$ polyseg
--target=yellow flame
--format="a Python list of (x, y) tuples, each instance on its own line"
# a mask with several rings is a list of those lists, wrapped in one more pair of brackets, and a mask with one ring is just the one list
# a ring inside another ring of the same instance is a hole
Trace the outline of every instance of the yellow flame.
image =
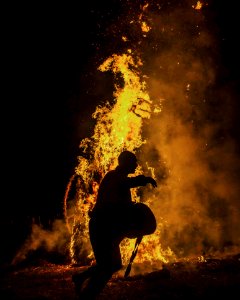
[[(146, 89), (146, 83), (141, 75), (140, 69), (142, 62), (139, 58), (134, 59), (130, 51), (121, 55), (114, 54), (108, 58), (98, 67), (101, 72), (111, 71), (116, 77), (120, 75), (123, 81), (121, 85), (115, 84), (114, 99), (112, 104), (108, 103), (104, 106), (98, 106), (92, 116), (96, 121), (93, 137), (85, 139), (81, 141), (80, 146), (84, 155), (78, 157), (78, 164), (75, 170), (75, 174), (79, 179), (79, 184), (75, 198), (75, 218), (70, 226), (72, 227), (72, 238), (70, 248), (70, 252), (73, 262), (76, 262), (76, 247), (80, 243), (82, 248), (80, 252), (85, 252), (88, 258), (93, 258), (90, 245), (88, 241), (88, 224), (89, 218), (88, 214), (95, 202), (100, 181), (105, 174), (117, 165), (117, 157), (124, 148), (134, 152), (145, 142), (142, 138), (143, 118), (150, 118), (152, 113), (161, 111), (160, 106), (154, 106)], [(147, 261), (152, 263), (156, 261), (167, 262), (169, 253), (165, 254), (161, 248), (159, 237), (159, 230), (154, 235), (148, 236), (143, 239), (136, 262), (143, 263)], [(132, 239), (125, 239), (121, 245), (121, 250), (123, 258), (123, 263), (127, 263), (136, 242)], [(133, 200), (136, 202), (140, 201), (136, 188), (132, 193)], [(143, 169), (139, 165), (135, 174), (141, 174)], [(154, 169), (149, 166), (148, 167), (154, 178)], [(89, 158), (84, 157), (85, 153)]]
[(148, 26), (146, 22), (142, 22), (142, 24), (141, 28), (143, 32), (149, 32), (151, 28), (149, 25)]
[[(104, 175), (110, 170), (116, 167), (118, 155), (125, 149), (134, 153), (146, 142), (142, 136), (143, 119), (150, 119), (152, 114), (161, 112), (161, 105), (160, 100), (158, 105), (153, 103), (147, 91), (146, 76), (142, 76), (141, 69), (143, 63), (139, 57), (134, 57), (132, 49), (128, 49), (122, 55), (114, 54), (107, 58), (97, 69), (102, 72), (111, 71), (116, 81), (114, 87), (113, 100), (101, 106), (97, 106), (95, 111), (91, 117), (96, 121), (92, 137), (83, 139), (80, 144), (81, 154), (78, 158), (78, 164), (75, 169), (74, 177), (72, 177), (68, 186), (64, 202), (65, 217), (71, 230), (70, 254), (73, 263), (80, 262), (77, 260), (85, 258), (91, 261), (94, 258), (89, 240), (88, 233), (89, 212), (95, 203), (100, 182)], [(135, 261), (141, 264), (146, 262), (152, 264), (158, 262), (167, 262), (170, 258), (174, 260), (174, 255), (170, 249), (164, 250), (161, 248), (160, 237), (160, 230), (161, 224), (158, 224), (158, 228), (154, 234), (144, 237), (138, 251)], [(121, 244), (121, 251), (124, 265), (127, 263), (134, 248), (135, 239), (125, 239)], [(142, 12), (138, 19), (143, 35), (151, 29), (143, 19), (143, 14), (149, 5), (147, 4), (142, 7)], [(68, 196), (74, 179), (78, 178), (74, 199), (68, 200)], [(136, 189), (132, 189), (132, 195), (133, 201), (138, 202), (141, 200)], [(136, 175), (142, 174), (142, 167), (140, 164), (136, 171)], [(153, 177), (155, 177), (153, 167), (146, 165)], [(123, 35), (122, 40), (127, 42), (127, 38)], [(150, 206), (150, 199), (146, 204)], [(74, 219), (72, 217), (74, 211)]]
[(199, 1), (198, 0), (195, 6), (194, 5), (192, 6), (194, 9), (199, 10), (202, 8), (203, 4)]

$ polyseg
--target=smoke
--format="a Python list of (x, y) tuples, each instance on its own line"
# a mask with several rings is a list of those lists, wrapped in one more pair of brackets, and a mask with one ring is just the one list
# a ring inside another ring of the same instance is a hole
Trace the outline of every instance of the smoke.
[(56, 261), (61, 255), (66, 259), (69, 255), (68, 250), (69, 234), (66, 227), (65, 222), (62, 220), (58, 219), (53, 222), (52, 228), (48, 230), (43, 228), (40, 224), (33, 223), (31, 233), (19, 250), (16, 254), (12, 261), (12, 266), (20, 263), (31, 258), (32, 260), (37, 258), (36, 254), (37, 250), (41, 250), (41, 258), (45, 250), (49, 260), (50, 256), (49, 253), (53, 253)]
[[(162, 111), (157, 117), (152, 117), (145, 127), (144, 132), (147, 139), (147, 143), (142, 150), (141, 157), (142, 161), (155, 168), (155, 173), (158, 183), (158, 188), (154, 195), (153, 209), (161, 225), (160, 242), (165, 247), (169, 247), (179, 256), (198, 255), (229, 251), (240, 244), (240, 209), (239, 198), (240, 192), (239, 181), (240, 161), (237, 152), (237, 142), (233, 137), (234, 111), (234, 105), (236, 97), (230, 87), (218, 84), (220, 65), (219, 47), (213, 24), (214, 20), (207, 19), (207, 14), (187, 6), (151, 14), (148, 16), (152, 22), (152, 31), (142, 50), (145, 63), (145, 73), (148, 77), (148, 84), (151, 97), (157, 103), (161, 103)], [(145, 198), (151, 197), (151, 193), (146, 193)]]
[[(177, 257), (195, 256), (228, 252), (239, 246), (240, 221), (239, 187), (240, 161), (238, 157), (237, 142), (234, 137), (234, 124), (236, 124), (234, 108), (237, 97), (229, 82), (223, 84), (220, 73), (224, 68), (221, 61), (219, 33), (213, 16), (205, 3), (200, 9), (196, 9), (196, 2), (185, 0), (178, 4), (178, 1), (153, 3), (143, 6), (139, 17), (139, 8), (134, 9), (139, 3), (129, 1), (126, 9), (131, 11), (131, 15), (121, 13), (124, 18), (118, 17), (121, 21), (109, 26), (107, 34), (114, 41), (106, 52), (117, 53), (127, 53), (130, 48), (131, 53), (141, 58), (143, 78), (146, 82), (150, 97), (153, 101), (153, 108), (161, 106), (162, 111), (156, 115), (153, 113), (151, 118), (144, 120), (143, 137), (147, 142), (139, 149), (138, 153), (145, 175), (153, 170), (159, 186), (156, 190), (143, 189), (143, 201), (151, 200), (151, 206), (157, 218), (160, 232), (159, 241), (162, 253), (167, 252), (171, 249)], [(146, 33), (141, 31), (141, 22), (145, 22), (151, 29)]]
[[(219, 74), (222, 70), (218, 31), (213, 16), (209, 14), (208, 7), (204, 4), (202, 9), (195, 9), (192, 1), (174, 1), (151, 4), (142, 11), (142, 20), (152, 29), (143, 36), (137, 21), (139, 6), (136, 1), (128, 1), (126, 9), (131, 11), (131, 15), (119, 15), (120, 25), (118, 21), (105, 31), (105, 44), (109, 35), (112, 47), (105, 47), (110, 54), (124, 52), (130, 49), (140, 57), (143, 63), (142, 69), (150, 97), (157, 106), (161, 105), (162, 111), (148, 119), (144, 120), (143, 135), (147, 142), (138, 150), (139, 158), (145, 174), (151, 175), (149, 166), (154, 168), (154, 175), (159, 186), (156, 190), (143, 189), (143, 201), (150, 199), (152, 208), (157, 218), (160, 235), (159, 240), (162, 253), (172, 250), (177, 257), (229, 252), (240, 246), (240, 204), (239, 200), (240, 190), (239, 184), (240, 164), (237, 141), (234, 136), (234, 125), (237, 124), (235, 112), (236, 95), (230, 83), (223, 83)], [(54, 224), (52, 230), (46, 230), (34, 223), (31, 234), (14, 259), (13, 264), (24, 260), (31, 252), (41, 248), (62, 253), (68, 257), (69, 235), (64, 222), (58, 219)], [(75, 247), (76, 256), (86, 256), (89, 250), (82, 241), (82, 230), (76, 226), (73, 236), (81, 236), (80, 240), (76, 238)], [(97, 93), (105, 95), (109, 88), (105, 82), (97, 85)], [(83, 129), (89, 127), (90, 121), (81, 125)], [(126, 36), (126, 43), (118, 37)], [(103, 59), (102, 51), (98, 51), (98, 55)], [(103, 79), (95, 78), (97, 82)]]

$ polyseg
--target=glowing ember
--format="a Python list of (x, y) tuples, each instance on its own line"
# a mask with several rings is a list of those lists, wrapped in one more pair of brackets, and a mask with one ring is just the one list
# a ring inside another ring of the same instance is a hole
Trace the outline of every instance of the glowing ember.
[(199, 10), (202, 8), (203, 4), (199, 1), (198, 0), (195, 6), (194, 5), (192, 6), (194, 9)]

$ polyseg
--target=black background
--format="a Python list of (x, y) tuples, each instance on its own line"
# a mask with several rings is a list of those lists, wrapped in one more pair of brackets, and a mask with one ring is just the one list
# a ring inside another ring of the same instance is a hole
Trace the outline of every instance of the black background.
[[(108, 0), (82, 2), (72, 6), (66, 3), (51, 5), (33, 2), (29, 4), (15, 4), (2, 10), (4, 21), (2, 29), (2, 97), (1, 101), (2, 129), (2, 173), (1, 218), (3, 239), (11, 239), (11, 245), (17, 244), (19, 239), (18, 232), (26, 227), (33, 218), (38, 219), (40, 223), (47, 225), (49, 221), (62, 216), (62, 206), (65, 189), (71, 175), (73, 174), (80, 140), (90, 135), (94, 126), (90, 120), (101, 95), (101, 91), (92, 80), (91, 75), (99, 64), (100, 57), (105, 57), (112, 53), (108, 46), (110, 42), (109, 37), (105, 40), (101, 34), (109, 24), (113, 23), (124, 2), (126, 7), (127, 1)], [(239, 40), (239, 16), (234, 1), (211, 1), (207, 8), (217, 24), (222, 62), (219, 71), (219, 84), (230, 81), (236, 91), (239, 95), (239, 55), (240, 51)], [(240, 137), (238, 119), (240, 106), (236, 102), (236, 117), (233, 121), (235, 130), (235, 136), (238, 141)]]

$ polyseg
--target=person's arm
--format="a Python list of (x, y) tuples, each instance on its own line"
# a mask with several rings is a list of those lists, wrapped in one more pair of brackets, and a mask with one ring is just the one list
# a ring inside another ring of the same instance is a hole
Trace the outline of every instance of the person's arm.
[(140, 186), (144, 186), (149, 183), (154, 187), (157, 187), (157, 184), (155, 180), (151, 177), (147, 177), (143, 175), (139, 175), (135, 177), (127, 177), (126, 182), (129, 188), (132, 188)]

